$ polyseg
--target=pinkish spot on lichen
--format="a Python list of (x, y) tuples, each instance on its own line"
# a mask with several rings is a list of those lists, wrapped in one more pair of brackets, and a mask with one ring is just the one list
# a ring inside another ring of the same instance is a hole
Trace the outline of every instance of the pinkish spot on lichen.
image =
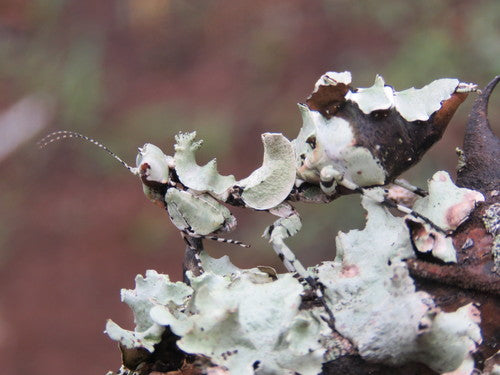
[(450, 207), (446, 212), (446, 221), (450, 228), (456, 229), (462, 222), (466, 220), (472, 210), (474, 209), (476, 202), (482, 201), (484, 200), (483, 196), (478, 192), (472, 191), (464, 195), (463, 199), (458, 203)]
[(359, 269), (357, 265), (345, 265), (344, 267), (343, 265), (341, 276), (344, 277), (348, 278), (355, 277), (359, 274)]
[(443, 173), (439, 173), (438, 175), (439, 179), (439, 181), (444, 182), (446, 182), (448, 178), (447, 174)]

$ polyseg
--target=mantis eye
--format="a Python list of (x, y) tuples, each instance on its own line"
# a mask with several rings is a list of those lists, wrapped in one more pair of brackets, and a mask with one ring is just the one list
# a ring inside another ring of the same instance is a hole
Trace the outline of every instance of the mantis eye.
[(142, 163), (139, 168), (139, 172), (141, 177), (147, 177), (149, 175), (149, 171), (151, 168), (149, 164), (147, 163)]

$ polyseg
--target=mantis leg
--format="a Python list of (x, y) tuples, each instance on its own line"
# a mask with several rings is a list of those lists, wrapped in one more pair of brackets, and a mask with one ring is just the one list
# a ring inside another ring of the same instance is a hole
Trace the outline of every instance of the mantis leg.
[(419, 219), (423, 221), (429, 225), (436, 230), (448, 236), (450, 233), (439, 226), (426, 217), (406, 206), (393, 201), (386, 196), (382, 189), (369, 189), (363, 188), (352, 182), (342, 177), (337, 180), (337, 183), (351, 190), (356, 191), (369, 198), (385, 206), (390, 208), (394, 208), (405, 214), (412, 216)]
[(181, 230), (181, 235), (187, 245), (186, 248), (183, 266), (184, 282), (188, 283), (189, 281), (186, 276), (186, 271), (191, 271), (195, 276), (199, 276), (204, 272), (201, 261), (199, 255), (203, 249), (202, 239), (200, 238), (193, 237), (186, 233)]
[(269, 212), (279, 217), (271, 226), (267, 227), (263, 235), (264, 237), (269, 239), (273, 248), (289, 272), (297, 273), (297, 274), (304, 279), (308, 276), (308, 272), (284, 242), (285, 239), (292, 236), (298, 232), (302, 227), (300, 216), (290, 204), (286, 203), (282, 203), (276, 207), (269, 210)]
[(317, 296), (326, 311), (328, 316), (325, 320), (333, 331), (334, 329), (334, 317), (332, 312), (326, 301), (322, 290), (323, 286), (310, 274), (285, 243), (285, 239), (292, 236), (298, 232), (302, 226), (299, 214), (295, 210), (289, 203), (283, 203), (268, 211), (280, 218), (265, 230), (264, 236), (270, 240), (273, 248), (286, 267), (289, 271), (298, 275), (300, 279), (310, 286)]
[(394, 179), (394, 184), (399, 186), (416, 194), (422, 197), (428, 196), (428, 192), (423, 189), (420, 188), (411, 184), (405, 180), (403, 179)]

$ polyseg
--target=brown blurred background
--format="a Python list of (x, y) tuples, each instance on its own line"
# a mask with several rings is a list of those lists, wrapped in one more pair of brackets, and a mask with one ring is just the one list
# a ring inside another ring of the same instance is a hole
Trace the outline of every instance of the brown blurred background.
[[(200, 163), (217, 156), (221, 173), (243, 178), (260, 165), (262, 156), (260, 134), (265, 131), (282, 132), (292, 140), (302, 126), (296, 103), (305, 99), (322, 72), (351, 70), (355, 87), (369, 87), (378, 72), (397, 89), (421, 86), (439, 77), (455, 77), (483, 85), (500, 71), (500, 4), (499, 0), (421, 1), (386, 0), (382, 1), (128, 0), (0, 0), (0, 303), (0, 367), (3, 374), (101, 374), (120, 365), (117, 346), (102, 333), (107, 317), (127, 327), (132, 327), (131, 313), (119, 298), (120, 287), (133, 288), (135, 275), (152, 268), (180, 279), (184, 245), (164, 212), (144, 199), (139, 181), (96, 147), (73, 140), (56, 143), (41, 152), (34, 142), (50, 131), (69, 128), (100, 140), (132, 164), (138, 147), (150, 141), (172, 155), (175, 134), (180, 130), (196, 130), (205, 143), (199, 154)], [(354, 195), (324, 206), (297, 205), (304, 219), (304, 229), (289, 243), (307, 266), (334, 257), (333, 237), (339, 231), (363, 226), (363, 213)], [(229, 237), (253, 244), (250, 249), (221, 244), (205, 244), (212, 256), (228, 254), (239, 267), (270, 264), (282, 269), (268, 244), (259, 235), (274, 220), (270, 215), (234, 209), (241, 225)], [(470, 97), (453, 119), (443, 140), (405, 177), (422, 187), (436, 169), (454, 170), (456, 164), (455, 147), (461, 145), (464, 126), (472, 102)], [(496, 94), (490, 104), (490, 122), (498, 129), (500, 95)]]

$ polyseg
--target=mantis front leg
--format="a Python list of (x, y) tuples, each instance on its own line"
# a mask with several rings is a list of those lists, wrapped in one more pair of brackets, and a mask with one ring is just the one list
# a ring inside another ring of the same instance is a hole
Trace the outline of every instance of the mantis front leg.
[(288, 203), (282, 203), (276, 207), (269, 210), (269, 212), (279, 217), (272, 225), (266, 228), (263, 236), (269, 239), (275, 252), (284, 264), (289, 272), (296, 273), (301, 277), (305, 279), (308, 275), (308, 272), (284, 242), (285, 239), (294, 235), (300, 230), (302, 225), (300, 217), (297, 211)]
[(300, 230), (302, 225), (300, 217), (298, 213), (289, 203), (284, 202), (276, 207), (269, 210), (271, 214), (281, 217), (265, 230), (264, 236), (270, 240), (273, 248), (288, 270), (293, 273), (298, 275), (300, 279), (310, 286), (317, 296), (324, 308), (328, 316), (325, 320), (333, 331), (334, 329), (334, 317), (332, 312), (326, 301), (322, 290), (323, 286), (319, 283), (316, 280), (306, 269), (291, 250), (284, 242), (285, 239), (294, 235)]
[(190, 236), (183, 232), (181, 232), (181, 235), (184, 240), (186, 244), (186, 247), (183, 265), (183, 276), (184, 282), (189, 284), (189, 280), (186, 275), (186, 271), (191, 271), (194, 276), (199, 276), (204, 272), (201, 260), (199, 255), (203, 249), (203, 244), (201, 238), (197, 238)]

